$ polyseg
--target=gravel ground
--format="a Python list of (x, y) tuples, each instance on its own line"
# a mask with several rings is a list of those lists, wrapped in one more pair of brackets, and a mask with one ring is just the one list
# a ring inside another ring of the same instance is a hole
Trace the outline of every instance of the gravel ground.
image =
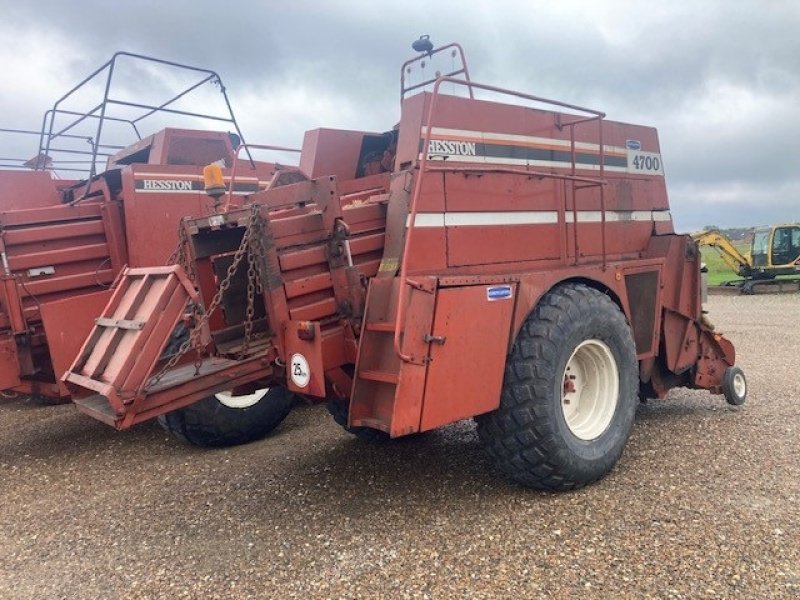
[(735, 342), (750, 385), (748, 404), (742, 409), (729, 408), (721, 398), (699, 392), (673, 391), (667, 400), (640, 406), (632, 438), (618, 467), (605, 480), (578, 492), (555, 495), (524, 490), (500, 478), (485, 458), (471, 422), (386, 447), (370, 447), (341, 431), (320, 407), (296, 409), (272, 438), (243, 447), (208, 452), (178, 443), (152, 424), (121, 434), (64, 406), (41, 407), (22, 400), (0, 402), (0, 598), (72, 598), (429, 597), (434, 598), (543, 597), (779, 598), (800, 597), (800, 464), (797, 353), (800, 346), (800, 295), (711, 298), (712, 318)]

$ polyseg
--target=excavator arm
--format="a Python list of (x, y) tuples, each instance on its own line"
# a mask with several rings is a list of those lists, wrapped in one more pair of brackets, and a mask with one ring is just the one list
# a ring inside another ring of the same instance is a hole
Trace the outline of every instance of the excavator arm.
[(748, 277), (752, 269), (752, 265), (748, 257), (742, 254), (726, 236), (719, 232), (711, 230), (691, 235), (699, 246), (706, 246), (713, 247), (720, 255), (723, 260), (730, 269), (742, 277)]

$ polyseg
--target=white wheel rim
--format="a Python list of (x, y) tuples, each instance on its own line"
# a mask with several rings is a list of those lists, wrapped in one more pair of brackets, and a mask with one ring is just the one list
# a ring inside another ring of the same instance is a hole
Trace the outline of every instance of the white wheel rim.
[(215, 394), (217, 400), (226, 407), (234, 409), (242, 409), (250, 407), (258, 403), (266, 395), (270, 388), (257, 389), (253, 394), (233, 395), (232, 391), (226, 391)]
[(572, 433), (581, 440), (593, 440), (604, 433), (612, 421), (618, 401), (619, 389), (619, 373), (616, 361), (609, 347), (601, 340), (591, 339), (583, 342), (577, 346), (567, 362), (562, 381), (562, 392), (561, 405), (566, 424)]
[(733, 380), (733, 390), (738, 398), (744, 398), (746, 391), (746, 381), (744, 377), (741, 373), (735, 373)]

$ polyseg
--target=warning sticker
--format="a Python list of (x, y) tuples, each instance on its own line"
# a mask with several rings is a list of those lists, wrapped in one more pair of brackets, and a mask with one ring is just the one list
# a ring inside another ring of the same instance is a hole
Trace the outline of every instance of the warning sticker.
[(513, 295), (513, 289), (511, 285), (496, 285), (494, 286), (487, 286), (486, 291), (488, 301), (494, 301), (510, 299)]
[(290, 363), (290, 375), (293, 383), (300, 388), (305, 388), (310, 383), (310, 370), (308, 362), (304, 356), (298, 352), (292, 355)]

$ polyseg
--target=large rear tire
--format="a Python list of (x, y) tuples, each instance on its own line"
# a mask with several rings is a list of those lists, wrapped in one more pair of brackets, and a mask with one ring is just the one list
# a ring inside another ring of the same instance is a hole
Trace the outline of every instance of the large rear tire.
[(583, 284), (566, 284), (553, 289), (545, 295), (523, 325), (507, 359), (499, 409), (477, 418), (478, 432), (498, 467), (516, 481), (528, 487), (553, 491), (578, 488), (598, 480), (610, 471), (619, 460), (630, 433), (637, 403), (639, 381), (635, 349), (630, 328), (622, 312), (608, 296)]
[(226, 447), (249, 443), (263, 438), (274, 430), (288, 415), (295, 401), (294, 395), (283, 387), (274, 387), (260, 390), (252, 394), (235, 396), (228, 392), (211, 395), (193, 404), (158, 417), (159, 424), (167, 431), (184, 441), (202, 447)]

